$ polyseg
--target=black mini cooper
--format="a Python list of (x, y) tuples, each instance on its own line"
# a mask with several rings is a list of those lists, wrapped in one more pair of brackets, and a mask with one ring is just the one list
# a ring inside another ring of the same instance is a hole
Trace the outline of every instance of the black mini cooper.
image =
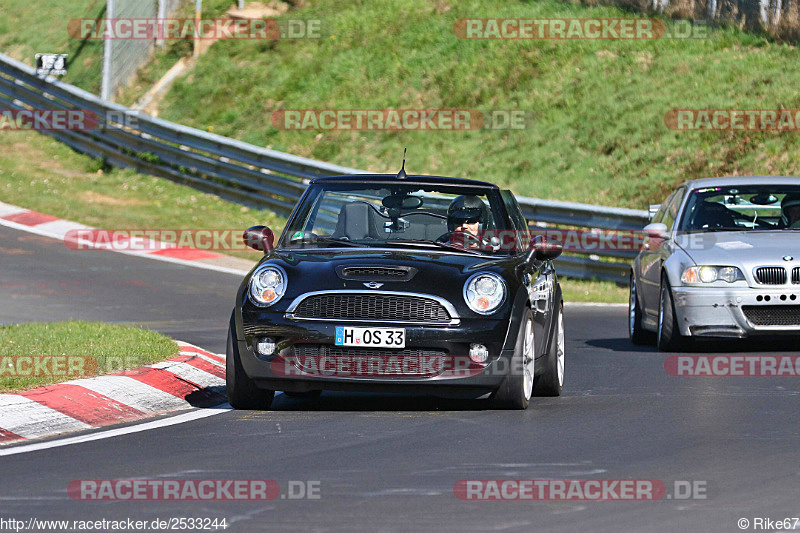
[(532, 395), (558, 396), (562, 389), (564, 366), (563, 297), (552, 262), (561, 252), (561, 245), (538, 236), (533, 240), (514, 194), (489, 183), (448, 177), (410, 176), (399, 174), (323, 177), (312, 181), (292, 213), (276, 246), (272, 231), (260, 225), (246, 230), (244, 237), (249, 246), (264, 251), (264, 257), (242, 282), (231, 319), (227, 347), (227, 393), (231, 405), (238, 409), (268, 408), (277, 389), (290, 396), (318, 395), (322, 390), (427, 393), (444, 397), (490, 399), (499, 407), (525, 409)]

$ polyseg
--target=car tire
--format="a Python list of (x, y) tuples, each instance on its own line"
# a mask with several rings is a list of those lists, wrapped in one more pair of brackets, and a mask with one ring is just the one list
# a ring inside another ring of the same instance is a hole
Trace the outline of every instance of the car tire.
[(233, 342), (233, 320), (228, 333), (226, 355), (226, 388), (228, 401), (234, 409), (249, 410), (268, 409), (274, 397), (274, 391), (263, 389), (256, 386), (254, 381), (247, 376), (242, 366), (239, 352), (237, 348), (238, 344)]
[(496, 406), (503, 409), (525, 410), (528, 406), (533, 392), (535, 348), (533, 328), (533, 318), (532, 311), (526, 307), (517, 337), (514, 353), (511, 359), (509, 372), (501, 385), (496, 392), (493, 399)]
[(685, 338), (681, 335), (676, 316), (670, 284), (666, 276), (663, 276), (660, 289), (659, 310), (657, 337), (657, 346), (659, 350), (668, 352), (680, 350), (685, 344)]
[(565, 344), (563, 314), (563, 303), (558, 302), (557, 311), (557, 315), (552, 318), (555, 322), (553, 332), (553, 337), (550, 341), (550, 349), (547, 353), (543, 371), (539, 375), (535, 377), (533, 393), (536, 396), (560, 396), (563, 388), (565, 357)]
[(640, 345), (651, 344), (654, 338), (651, 332), (645, 330), (642, 326), (642, 312), (638, 298), (638, 293), (634, 276), (632, 273), (630, 279), (629, 306), (628, 313), (629, 337), (632, 343), (636, 345)]

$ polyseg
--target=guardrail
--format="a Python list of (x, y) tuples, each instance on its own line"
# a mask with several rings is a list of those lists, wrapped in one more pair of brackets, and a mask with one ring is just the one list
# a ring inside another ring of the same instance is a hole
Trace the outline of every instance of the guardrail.
[[(241, 203), (269, 209), (283, 215), (288, 215), (310, 179), (327, 175), (368, 173), (362, 170), (326, 163), (271, 150), (135, 112), (125, 107), (107, 102), (88, 92), (50, 77), (39, 78), (33, 68), (0, 54), (0, 106), (9, 109), (79, 109), (92, 111), (98, 118), (97, 128), (82, 131), (74, 130), (41, 131), (81, 152), (102, 159), (111, 165), (181, 182)], [(537, 228), (566, 226), (602, 230), (638, 230), (647, 223), (647, 211), (642, 211), (520, 197), (519, 202), (526, 216)], [(559, 271), (564, 275), (584, 279), (600, 279), (624, 284), (628, 283), (629, 263), (612, 260), (634, 258), (635, 251), (598, 251), (593, 254), (566, 254), (557, 260)]]

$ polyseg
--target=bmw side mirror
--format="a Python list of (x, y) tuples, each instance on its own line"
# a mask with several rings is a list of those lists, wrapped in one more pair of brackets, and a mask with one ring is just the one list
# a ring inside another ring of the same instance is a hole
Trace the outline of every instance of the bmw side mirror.
[(259, 225), (248, 228), (243, 235), (243, 240), (245, 245), (253, 249), (267, 253), (271, 251), (274, 247), (274, 234), (268, 227)]
[(560, 256), (563, 250), (563, 246), (559, 242), (552, 240), (547, 240), (544, 236), (540, 235), (533, 239), (530, 243), (526, 259), (527, 262), (538, 261), (544, 261), (553, 260)]
[(668, 229), (666, 225), (662, 223), (651, 223), (643, 228), (643, 232), (648, 236), (652, 238), (662, 238), (660, 239), (668, 238)]
[(646, 250), (654, 249), (658, 249), (664, 240), (669, 239), (668, 230), (667, 226), (662, 223), (650, 223), (642, 229), (645, 239), (641, 247)]

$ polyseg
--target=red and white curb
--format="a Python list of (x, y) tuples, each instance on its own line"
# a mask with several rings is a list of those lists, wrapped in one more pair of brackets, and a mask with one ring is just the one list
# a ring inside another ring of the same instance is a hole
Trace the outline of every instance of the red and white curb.
[[(191, 266), (234, 274), (245, 275), (249, 270), (246, 266), (254, 263), (217, 253), (190, 247), (182, 247), (174, 244), (150, 240), (150, 244), (143, 251), (131, 250), (116, 250), (111, 243), (92, 242), (88, 240), (79, 240), (82, 247), (93, 248)], [(10, 204), (0, 202), (0, 225), (60, 240), (66, 243), (68, 232), (76, 230), (96, 230), (96, 228), (27, 209)], [(229, 262), (234, 261), (243, 265), (242, 269), (233, 268), (214, 263), (223, 261)]]
[(133, 421), (196, 406), (210, 406), (222, 403), (226, 400), (224, 391), (215, 388), (225, 386), (225, 357), (178, 340), (179, 354), (169, 360), (110, 375), (75, 380), (26, 391), (18, 394), (0, 394), (0, 446), (16, 442)]

